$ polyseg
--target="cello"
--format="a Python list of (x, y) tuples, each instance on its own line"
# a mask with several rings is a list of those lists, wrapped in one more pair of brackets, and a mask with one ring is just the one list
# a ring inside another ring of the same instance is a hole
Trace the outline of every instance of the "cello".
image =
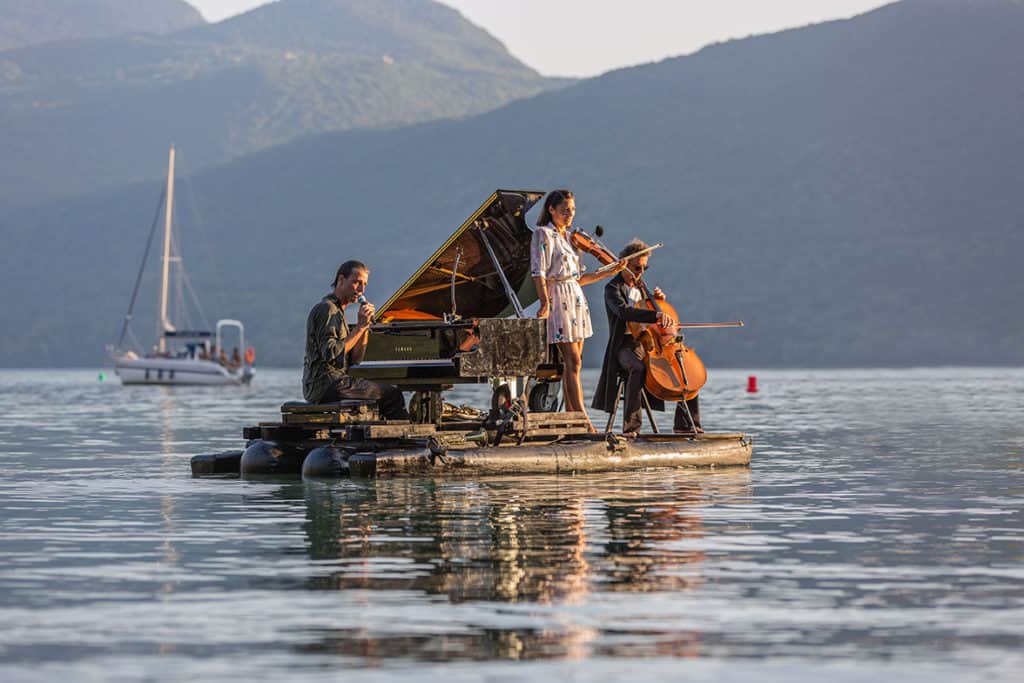
[[(644, 362), (646, 368), (645, 389), (652, 395), (664, 401), (684, 401), (694, 398), (707, 381), (707, 371), (702, 361), (693, 349), (686, 347), (679, 332), (679, 317), (674, 308), (665, 300), (656, 300), (648, 289), (640, 274), (630, 272), (649, 310), (666, 315), (673, 320), (671, 326), (664, 326), (659, 323), (643, 323), (627, 322), (629, 332), (646, 350)], [(577, 229), (570, 233), (570, 243), (576, 248), (591, 254), (604, 266), (620, 260), (608, 249), (584, 231)], [(595, 231), (599, 238), (604, 230), (598, 225)]]
[(665, 401), (687, 401), (696, 397), (707, 380), (706, 368), (696, 352), (683, 343), (683, 338), (679, 331), (679, 320), (677, 312), (666, 300), (657, 300), (652, 296), (640, 274), (633, 274), (636, 285), (641, 292), (649, 309), (667, 315), (672, 321), (671, 325), (665, 326), (658, 323), (648, 323), (626, 322), (630, 333), (646, 350), (644, 361), (647, 369), (645, 387), (650, 394)]

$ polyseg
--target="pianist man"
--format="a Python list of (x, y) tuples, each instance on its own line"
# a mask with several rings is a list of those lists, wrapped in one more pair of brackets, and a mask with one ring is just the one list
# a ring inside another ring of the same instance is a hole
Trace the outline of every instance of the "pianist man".
[(303, 392), (305, 400), (311, 403), (327, 403), (350, 399), (369, 399), (378, 401), (380, 412), (385, 419), (408, 419), (403, 395), (397, 387), (349, 376), (347, 370), (350, 365), (360, 362), (365, 352), (374, 312), (374, 306), (364, 300), (358, 310), (357, 324), (351, 328), (345, 318), (345, 308), (359, 300), (368, 283), (369, 269), (360, 261), (350, 260), (340, 264), (333, 283), (333, 291), (313, 307), (308, 316), (303, 377)]

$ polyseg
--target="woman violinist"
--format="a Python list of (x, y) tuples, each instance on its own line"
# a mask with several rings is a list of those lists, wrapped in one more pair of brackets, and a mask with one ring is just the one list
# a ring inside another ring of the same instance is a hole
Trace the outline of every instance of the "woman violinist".
[[(566, 410), (585, 412), (581, 379), (582, 352), (584, 340), (592, 335), (591, 319), (587, 302), (580, 287), (613, 275), (622, 268), (583, 275), (580, 256), (569, 240), (569, 231), (576, 211), (574, 195), (569, 189), (552, 190), (545, 199), (531, 242), (531, 269), (540, 305), (537, 317), (547, 319), (547, 340), (557, 345), (563, 361), (563, 374), (562, 379)], [(590, 430), (596, 431), (591, 423)]]
[[(640, 341), (632, 337), (627, 323), (655, 323), (667, 327), (675, 324), (667, 314), (642, 306), (643, 298), (637, 280), (647, 268), (649, 257), (647, 253), (631, 256), (648, 249), (648, 245), (635, 238), (620, 251), (619, 258), (627, 259), (625, 269), (605, 286), (604, 298), (609, 325), (609, 338), (595, 395), (592, 404), (593, 409), (611, 412), (617, 399), (618, 380), (621, 375), (625, 380), (625, 401), (623, 417), (623, 433), (632, 437), (638, 433), (642, 425), (641, 406), (647, 371), (644, 361), (646, 351)], [(698, 396), (687, 400), (685, 409), (682, 402), (677, 403), (673, 430), (680, 433), (704, 432), (700, 425)], [(664, 410), (664, 402), (649, 394), (648, 399), (653, 410)], [(664, 300), (664, 295), (658, 287), (652, 294), (654, 299)]]

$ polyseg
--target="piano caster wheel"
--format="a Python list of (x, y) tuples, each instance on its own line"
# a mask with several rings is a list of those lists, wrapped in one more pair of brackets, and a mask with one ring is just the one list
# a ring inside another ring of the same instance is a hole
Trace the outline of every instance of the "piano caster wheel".
[(560, 382), (539, 382), (529, 391), (528, 402), (528, 406), (531, 412), (557, 412), (559, 401), (559, 396)]

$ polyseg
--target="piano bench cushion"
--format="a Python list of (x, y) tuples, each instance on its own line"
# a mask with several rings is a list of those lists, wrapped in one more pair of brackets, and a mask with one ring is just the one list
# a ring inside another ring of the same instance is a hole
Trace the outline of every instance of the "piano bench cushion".
[(294, 400), (286, 402), (281, 406), (281, 410), (285, 411), (290, 408), (299, 407), (303, 407), (313, 405), (305, 401), (299, 400)]
[(372, 399), (346, 399), (339, 401), (319, 404), (302, 401), (289, 401), (281, 405), (281, 413), (300, 412), (359, 412), (376, 410), (378, 402)]

